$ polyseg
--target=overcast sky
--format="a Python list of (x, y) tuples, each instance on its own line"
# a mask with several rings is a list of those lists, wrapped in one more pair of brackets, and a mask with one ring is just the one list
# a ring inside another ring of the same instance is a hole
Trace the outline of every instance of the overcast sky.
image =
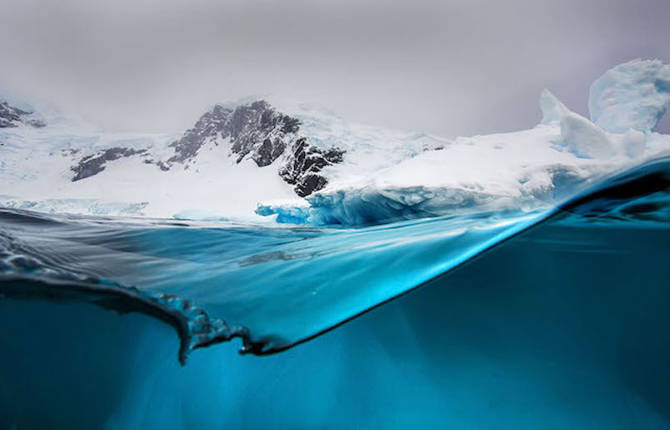
[[(482, 1), (472, 0), (399, 1), (237, 0), (0, 0), (0, 88), (14, 96), (53, 100), (107, 129), (149, 131), (179, 131), (189, 126), (212, 103), (268, 92), (283, 97), (320, 103), (352, 121), (434, 133), (450, 136), (513, 130), (533, 126), (539, 119), (537, 100), (541, 88), (548, 87), (572, 109), (585, 114), (589, 84), (610, 66), (636, 58), (659, 58), (670, 63), (670, 0), (533, 0)], [(665, 119), (663, 128), (670, 132), (670, 121)]]

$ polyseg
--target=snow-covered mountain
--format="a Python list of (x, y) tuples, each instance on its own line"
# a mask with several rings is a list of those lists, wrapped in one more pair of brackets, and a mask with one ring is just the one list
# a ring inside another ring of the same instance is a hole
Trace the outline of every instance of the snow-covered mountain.
[(326, 173), (324, 169), (337, 165), (356, 172), (360, 178), (426, 150), (442, 147), (447, 142), (443, 139), (349, 124), (333, 114), (312, 106), (283, 102), (282, 111), (263, 99), (249, 102), (217, 104), (202, 115), (193, 126), (181, 135), (103, 133), (94, 127), (60, 121), (53, 126), (46, 120), (42, 127), (28, 121), (16, 120), (12, 127), (0, 128), (0, 203), (6, 206), (60, 212), (88, 214), (197, 217), (206, 215), (220, 217), (254, 217), (258, 202), (277, 199), (293, 199), (312, 195), (338, 176), (339, 170)]
[(53, 120), (35, 110), (0, 99), (0, 205), (52, 212), (192, 218), (205, 216), (239, 218), (275, 215), (278, 221), (354, 225), (420, 216), (435, 216), (456, 211), (513, 208), (533, 208), (553, 204), (598, 177), (670, 151), (670, 137), (652, 132), (670, 102), (670, 67), (658, 61), (635, 60), (608, 71), (592, 85), (589, 103), (591, 120), (574, 113), (547, 91), (540, 96), (543, 122), (529, 131), (450, 139), (352, 124), (323, 109), (306, 104), (261, 99), (212, 106), (182, 135), (104, 133), (79, 121)]
[(25, 125), (38, 128), (46, 125), (43, 119), (29, 106), (16, 106), (0, 96), (0, 128), (13, 128)]

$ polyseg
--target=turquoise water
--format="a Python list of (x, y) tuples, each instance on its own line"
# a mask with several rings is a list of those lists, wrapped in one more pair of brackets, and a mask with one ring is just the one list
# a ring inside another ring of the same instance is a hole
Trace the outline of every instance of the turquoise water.
[[(607, 180), (560, 207), (539, 213), (490, 213), (427, 219), (349, 230), (110, 220), (39, 215), (13, 211), (0, 211), (0, 248), (3, 252), (0, 312), (3, 361), (0, 367), (0, 428), (43, 428), (439, 428), (667, 428), (670, 410), (668, 358), (670, 350), (667, 283), (670, 257), (670, 161), (660, 160)], [(249, 354), (237, 354), (241, 342)]]

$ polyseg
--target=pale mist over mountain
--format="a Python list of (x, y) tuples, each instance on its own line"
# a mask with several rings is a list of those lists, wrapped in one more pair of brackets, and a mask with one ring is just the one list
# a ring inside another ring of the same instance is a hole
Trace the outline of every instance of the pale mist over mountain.
[[(167, 0), (63, 1), (3, 0), (0, 18), (0, 38), (4, 41), (0, 75), (0, 90), (23, 99), (51, 101), (111, 131), (180, 132), (189, 127), (213, 103), (269, 93), (280, 98), (313, 102), (331, 109), (349, 121), (451, 136), (514, 130), (533, 126), (540, 119), (536, 100), (542, 88), (549, 88), (570, 108), (585, 115), (589, 84), (609, 67), (640, 57), (670, 61), (667, 43), (670, 38), (670, 11), (665, 0), (614, 2), (606, 0), (526, 1), (492, 2), (464, 0), (448, 1), (269, 1)], [(658, 129), (670, 131), (667, 118)]]

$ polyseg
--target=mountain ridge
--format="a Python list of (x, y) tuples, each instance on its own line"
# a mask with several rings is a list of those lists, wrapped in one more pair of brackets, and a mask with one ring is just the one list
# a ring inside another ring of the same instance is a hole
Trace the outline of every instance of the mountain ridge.
[(263, 99), (213, 105), (181, 135), (107, 133), (54, 120), (42, 125), (31, 121), (41, 115), (7, 103), (6, 118), (12, 127), (0, 128), (0, 205), (21, 208), (44, 207), (87, 214), (128, 215), (189, 218), (206, 216), (240, 217), (273, 216), (271, 220), (323, 224), (357, 225), (460, 212), (535, 208), (554, 205), (594, 180), (670, 152), (670, 137), (653, 131), (670, 103), (670, 67), (657, 61), (635, 60), (612, 68), (593, 83), (589, 99), (589, 119), (572, 111), (546, 90), (539, 96), (543, 122), (528, 130), (449, 139), (418, 133), (408, 133), (350, 123), (333, 114), (304, 104), (291, 105)]

